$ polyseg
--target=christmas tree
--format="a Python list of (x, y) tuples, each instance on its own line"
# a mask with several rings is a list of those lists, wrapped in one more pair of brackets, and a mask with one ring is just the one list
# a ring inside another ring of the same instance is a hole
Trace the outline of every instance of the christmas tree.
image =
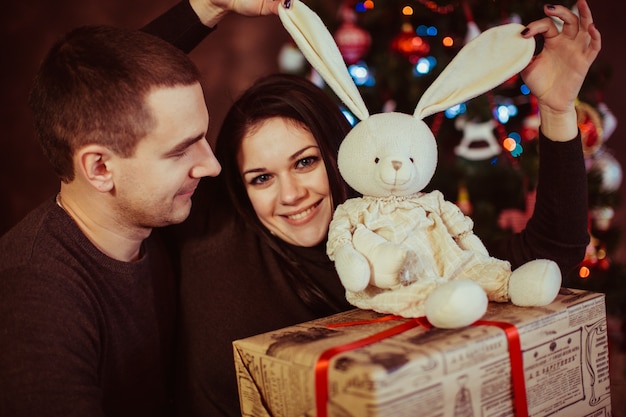
[[(423, 93), (462, 46), (482, 31), (497, 25), (513, 22), (524, 24), (545, 17), (543, 10), (544, 2), (535, 1), (513, 2), (505, 0), (462, 0), (442, 1), (420, 0), (336, 1), (308, 0), (307, 5), (319, 14), (332, 34), (370, 112), (398, 111), (411, 114)], [(437, 139), (439, 148), (438, 169), (428, 189), (442, 190), (446, 199), (456, 202), (475, 222), (474, 232), (482, 238), (489, 240), (522, 230), (533, 211), (538, 162), (537, 142), (539, 123), (536, 102), (521, 78), (516, 76), (484, 95), (426, 119)], [(620, 301), (626, 297), (626, 266), (611, 261), (611, 254), (621, 238), (620, 231), (611, 222), (615, 208), (620, 203), (618, 190), (622, 180), (622, 168), (613, 156), (607, 142), (616, 124), (615, 118), (601, 99), (611, 74), (610, 69), (597, 62), (591, 68), (579, 96), (577, 110), (588, 174), (590, 243), (585, 258), (577, 268), (563, 279), (564, 286), (587, 289), (606, 293), (609, 313), (626, 316)], [(306, 75), (323, 85), (293, 44), (286, 44), (279, 57), (281, 70)], [(563, 6), (574, 7), (575, 1), (565, 1)]]

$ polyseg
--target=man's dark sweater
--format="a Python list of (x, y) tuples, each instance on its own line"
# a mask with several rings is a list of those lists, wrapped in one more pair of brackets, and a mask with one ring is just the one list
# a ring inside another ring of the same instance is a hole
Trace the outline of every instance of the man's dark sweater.
[(175, 322), (177, 290), (172, 268), (163, 246), (153, 236), (144, 242), (142, 259), (131, 263), (114, 260), (101, 253), (85, 236), (70, 217), (50, 198), (0, 239), (0, 415), (16, 417), (49, 416), (171, 416)]

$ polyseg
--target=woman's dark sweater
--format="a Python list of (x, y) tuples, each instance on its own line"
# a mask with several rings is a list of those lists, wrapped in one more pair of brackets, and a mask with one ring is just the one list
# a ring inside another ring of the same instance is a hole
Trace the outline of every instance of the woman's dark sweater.
[[(237, 382), (233, 357), (232, 341), (317, 318), (334, 312), (315, 313), (303, 304), (286, 275), (283, 262), (269, 246), (237, 217), (235, 209), (215, 190), (220, 179), (207, 178), (203, 180), (193, 199), (192, 215), (182, 228), (175, 230), (179, 241), (181, 275), (179, 328), (180, 340), (178, 406), (180, 416), (240, 416)], [(565, 274), (582, 259), (588, 241), (587, 226), (587, 181), (580, 138), (564, 143), (557, 143), (540, 136), (540, 168), (536, 207), (525, 231), (507, 240), (488, 244), (491, 255), (511, 261), (513, 268), (535, 258), (555, 259)], [(207, 34), (198, 29), (197, 16), (184, 10), (188, 5), (183, 2), (177, 6), (176, 22), (172, 23), (167, 15), (149, 25), (149, 31), (170, 41), (186, 52), (190, 50)], [(322, 244), (313, 248), (293, 248), (302, 258), (302, 268), (317, 278), (329, 297), (342, 303), (341, 309), (353, 308), (343, 299), (344, 290)], [(198, 35), (185, 38), (178, 36), (181, 31)], [(190, 30), (182, 31), (186, 24)]]

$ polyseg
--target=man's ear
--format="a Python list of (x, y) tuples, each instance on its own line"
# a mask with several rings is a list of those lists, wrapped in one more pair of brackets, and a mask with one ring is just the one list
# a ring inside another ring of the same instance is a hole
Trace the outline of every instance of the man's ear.
[(113, 173), (111, 169), (111, 162), (115, 154), (108, 148), (101, 145), (93, 144), (85, 146), (76, 152), (75, 161), (75, 167), (77, 174), (83, 176), (85, 180), (100, 192), (110, 192), (114, 187), (114, 182)]

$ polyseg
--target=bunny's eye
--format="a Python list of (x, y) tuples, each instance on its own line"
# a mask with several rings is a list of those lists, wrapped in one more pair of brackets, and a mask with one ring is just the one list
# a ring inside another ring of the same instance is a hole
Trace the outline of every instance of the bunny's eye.
[(378, 164), (380, 160), (377, 156), (374, 161), (375, 161), (376, 164)]
[(409, 158), (411, 163), (414, 163), (414, 159), (412, 157), (410, 158)]

